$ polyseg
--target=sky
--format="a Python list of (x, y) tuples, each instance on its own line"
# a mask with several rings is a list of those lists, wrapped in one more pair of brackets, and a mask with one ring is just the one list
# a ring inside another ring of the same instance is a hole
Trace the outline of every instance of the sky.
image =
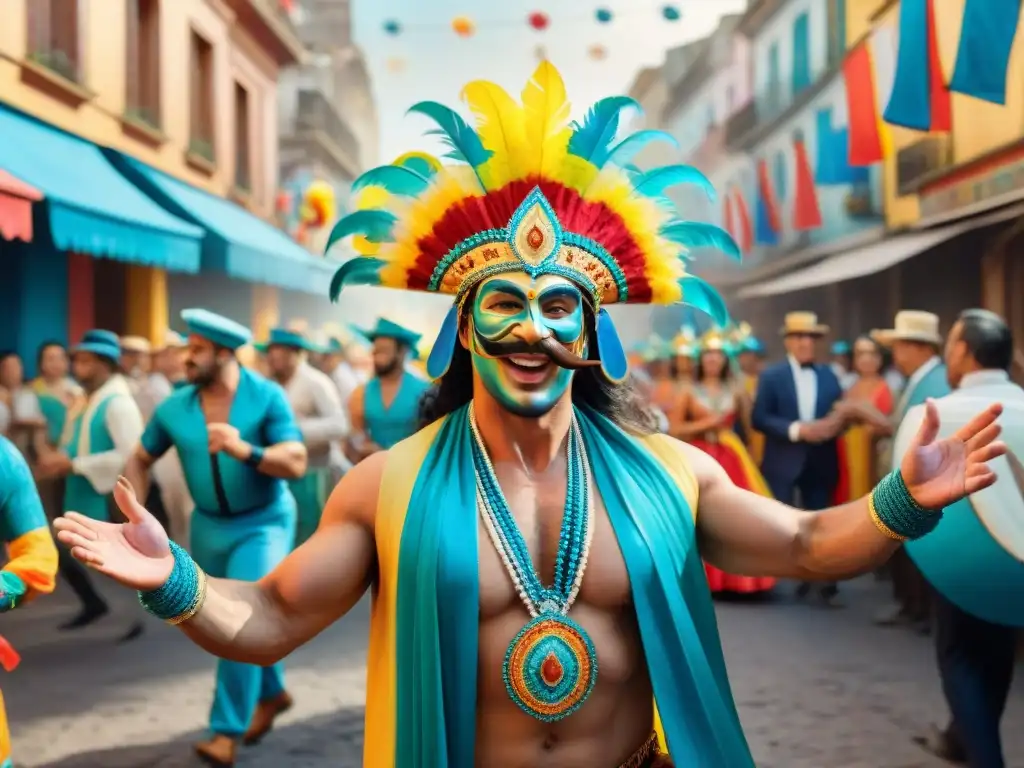
[[(644, 0), (353, 0), (354, 35), (367, 58), (376, 99), (381, 133), (379, 162), (388, 162), (406, 151), (423, 150), (438, 154), (439, 146), (422, 133), (434, 126), (420, 115), (405, 115), (406, 108), (421, 100), (434, 100), (459, 109), (461, 88), (470, 80), (493, 80), (517, 97), (538, 63), (536, 48), (543, 45), (547, 57), (562, 73), (576, 118), (601, 97), (626, 92), (641, 68), (662, 64), (666, 50), (711, 34), (722, 15), (743, 10), (747, 0), (675, 0), (682, 19), (673, 23), (663, 19), (663, 2)], [(397, 302), (395, 292), (377, 288), (353, 288), (345, 291), (342, 314), (352, 321), (380, 313), (383, 305), (389, 318), (424, 331), (432, 339), (451, 303), (450, 297), (403, 294)], [(645, 308), (616, 308), (616, 323), (626, 345), (647, 337), (651, 331), (651, 313)], [(475, 21), (476, 33), (470, 38), (458, 38), (449, 26), (452, 18), (466, 16)], [(531, 28), (526, 20), (533, 11), (547, 13), (551, 25), (541, 33)], [(587, 52), (594, 45), (602, 45), (608, 54), (603, 61), (594, 61)], [(598, 7), (612, 11), (612, 22), (602, 25), (594, 17)], [(391, 19), (403, 27), (399, 36), (388, 36), (383, 27)], [(392, 72), (389, 63), (398, 60), (404, 65), (402, 71)]]

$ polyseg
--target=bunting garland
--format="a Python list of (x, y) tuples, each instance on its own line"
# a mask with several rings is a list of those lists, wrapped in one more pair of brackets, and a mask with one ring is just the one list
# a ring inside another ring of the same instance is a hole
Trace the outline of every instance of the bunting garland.
[(814, 176), (809, 163), (804, 139), (802, 135), (796, 135), (793, 140), (794, 162), (793, 227), (795, 231), (806, 231), (822, 227), (822, 216), (814, 181)]
[(778, 209), (770, 181), (767, 163), (764, 159), (759, 159), (757, 166), (757, 195), (754, 230), (754, 237), (757, 244), (769, 246), (773, 246), (778, 244), (781, 231), (781, 223)]
[(882, 161), (884, 153), (871, 53), (868, 42), (863, 42), (850, 51), (843, 64), (849, 128), (848, 162), (852, 166), (866, 166)]

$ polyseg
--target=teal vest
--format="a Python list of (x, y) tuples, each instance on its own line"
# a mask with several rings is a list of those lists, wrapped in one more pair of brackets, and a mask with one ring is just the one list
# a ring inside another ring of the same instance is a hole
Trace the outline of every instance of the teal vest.
[(47, 423), (47, 440), (49, 445), (56, 446), (60, 444), (67, 416), (67, 408), (61, 400), (48, 393), (37, 393), (37, 399), (43, 416)]
[[(109, 521), (109, 494), (99, 494), (86, 477), (74, 474), (70, 474), (67, 479), (65, 489), (64, 510), (69, 511), (76, 511), (92, 519), (105, 521)], [(114, 449), (115, 445), (106, 427), (105, 420), (106, 411), (113, 396), (105, 399), (97, 405), (91, 422), (90, 443), (90, 454), (102, 453)], [(85, 409), (73, 420), (69, 441), (65, 448), (69, 457), (73, 459), (77, 457), (77, 450), (85, 413)]]
[(364, 418), (368, 435), (373, 442), (385, 449), (389, 448), (414, 434), (419, 429), (419, 405), (422, 397), (430, 387), (430, 383), (408, 372), (405, 372), (395, 397), (390, 406), (385, 407), (382, 400), (380, 382), (376, 376), (367, 383), (364, 392)]

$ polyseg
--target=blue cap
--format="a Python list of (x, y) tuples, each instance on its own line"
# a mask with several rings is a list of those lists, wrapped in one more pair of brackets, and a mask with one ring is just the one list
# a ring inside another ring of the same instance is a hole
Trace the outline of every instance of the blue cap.
[(312, 351), (316, 351), (316, 347), (299, 332), (282, 327), (277, 327), (271, 329), (268, 341), (266, 343), (268, 347), (277, 345), (300, 350)]
[(389, 320), (381, 318), (373, 329), (369, 331), (359, 330), (360, 334), (372, 342), (377, 338), (392, 338), (415, 350), (421, 339), (422, 335)]
[(764, 345), (758, 338), (751, 336), (744, 338), (741, 344), (741, 351), (752, 353), (762, 356), (764, 356), (766, 352)]
[(847, 355), (851, 353), (852, 349), (850, 343), (846, 341), (838, 341), (832, 344), (831, 351), (831, 355)]
[(71, 355), (81, 352), (89, 353), (106, 358), (116, 363), (120, 363), (121, 351), (119, 337), (113, 332), (104, 330), (94, 329), (85, 332), (80, 343), (71, 349)]
[(181, 312), (181, 317), (188, 329), (189, 333), (200, 336), (218, 345), (232, 350), (236, 350), (251, 340), (251, 331), (237, 322), (204, 309), (186, 309)]

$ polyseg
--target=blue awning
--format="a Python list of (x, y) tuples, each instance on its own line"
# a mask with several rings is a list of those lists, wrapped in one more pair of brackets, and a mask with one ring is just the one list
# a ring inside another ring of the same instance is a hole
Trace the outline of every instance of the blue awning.
[(283, 231), (255, 216), (233, 202), (213, 195), (172, 177), (131, 157), (110, 151), (116, 166), (169, 211), (201, 226), (207, 232), (204, 244), (204, 268), (222, 271), (234, 278), (322, 296), (327, 296), (331, 278), (338, 265), (321, 257), (315, 257), (300, 246)]
[(40, 190), (45, 196), (44, 203), (54, 244), (59, 250), (77, 252), (181, 272), (197, 272), (200, 266), (202, 230), (172, 215), (129, 182), (115, 169), (96, 145), (32, 118), (0, 106), (0, 167)]

